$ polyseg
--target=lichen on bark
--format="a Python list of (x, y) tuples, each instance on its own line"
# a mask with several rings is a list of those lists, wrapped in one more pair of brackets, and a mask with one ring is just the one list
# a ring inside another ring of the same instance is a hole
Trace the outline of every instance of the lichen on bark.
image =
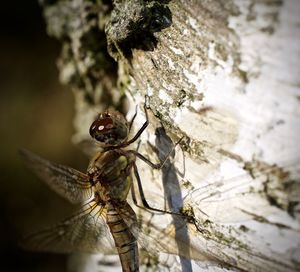
[(105, 28), (108, 41), (108, 52), (117, 59), (119, 57), (131, 58), (132, 48), (139, 48), (145, 50), (153, 50), (157, 44), (157, 40), (153, 33), (161, 31), (161, 30), (170, 26), (172, 21), (171, 12), (166, 4), (170, 1), (157, 1), (129, 0), (127, 1), (114, 1), (114, 7), (110, 15), (110, 18), (107, 23)]
[(39, 1), (44, 9), (44, 13), (47, 23), (47, 31), (49, 35), (54, 37), (62, 42), (62, 51), (58, 62), (58, 66), (60, 70), (60, 78), (63, 83), (69, 85), (76, 90), (84, 93), (86, 101), (91, 104), (98, 104), (103, 103), (108, 105), (114, 102), (112, 98), (117, 92), (116, 82), (117, 80), (117, 65), (108, 54), (107, 49), (107, 41), (104, 29), (108, 16), (112, 8), (112, 4), (97, 4), (97, 1), (72, 0), (74, 1)]
[[(150, 127), (141, 138), (140, 152), (146, 153), (152, 160), (167, 153), (167, 146), (184, 136), (180, 146), (184, 153), (178, 152), (161, 173), (151, 171), (138, 163), (146, 195), (153, 206), (164, 207), (166, 198), (170, 209), (191, 214), (193, 219), (188, 223), (180, 222), (182, 227), (189, 230), (189, 244), (192, 255), (200, 259), (199, 252), (217, 266), (252, 271), (296, 271), (300, 269), (299, 257), (300, 231), (299, 212), (299, 163), (297, 146), (299, 131), (299, 91), (298, 76), (300, 72), (294, 61), (300, 52), (298, 47), (300, 34), (297, 1), (212, 0), (206, 1), (195, 0), (151, 1), (134, 0), (98, 1), (70, 0), (66, 1), (41, 1), (48, 27), (48, 33), (62, 42), (62, 52), (59, 62), (61, 80), (75, 89), (76, 105), (76, 142), (82, 142), (87, 136), (88, 127), (95, 111), (111, 105), (133, 115), (136, 104), (143, 105), (145, 93), (150, 97)], [(136, 209), (146, 229), (150, 224), (156, 227), (149, 236), (172, 234), (181, 241), (186, 233), (179, 233), (171, 218), (166, 215), (162, 217)], [(139, 112), (134, 128), (138, 129), (144, 120)], [(128, 100), (128, 109), (124, 105), (125, 93)], [(149, 148), (148, 142), (157, 148)], [(182, 176), (177, 174), (183, 167)], [(178, 264), (175, 260), (172, 269)], [(159, 263), (155, 257), (155, 266)]]

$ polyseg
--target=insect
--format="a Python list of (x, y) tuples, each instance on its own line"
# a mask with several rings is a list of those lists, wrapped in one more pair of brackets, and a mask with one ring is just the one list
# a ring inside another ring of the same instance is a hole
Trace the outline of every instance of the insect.
[(121, 113), (107, 111), (98, 115), (89, 130), (90, 136), (98, 142), (102, 150), (96, 153), (89, 165), (85, 174), (72, 168), (54, 163), (44, 159), (26, 150), (21, 150), (21, 155), (28, 167), (32, 169), (35, 174), (43, 180), (55, 191), (73, 203), (87, 202), (77, 214), (52, 227), (28, 236), (25, 241), (27, 247), (35, 250), (61, 252), (71, 252), (75, 251), (113, 253), (113, 240), (121, 262), (123, 271), (139, 271), (139, 258), (137, 240), (138, 234), (137, 219), (135, 213), (126, 200), (128, 194), (131, 189), (133, 201), (137, 204), (131, 176), (132, 170), (135, 176), (144, 208), (156, 211), (161, 211), (149, 206), (144, 196), (140, 179), (135, 161), (139, 158), (155, 169), (161, 169), (169, 155), (164, 160), (157, 164), (153, 163), (135, 150), (126, 150), (125, 148), (137, 140), (149, 124), (147, 100), (144, 106), (146, 121), (133, 138), (128, 140), (129, 135), (136, 113), (129, 124)]
[[(107, 112), (100, 114), (90, 127), (90, 134), (99, 143), (102, 148), (91, 161), (85, 174), (69, 167), (50, 162), (26, 150), (21, 151), (21, 155), (28, 166), (55, 191), (73, 203), (86, 202), (81, 209), (71, 217), (54, 226), (28, 236), (24, 242), (26, 247), (35, 250), (67, 253), (72, 252), (80, 252), (112, 254), (118, 254), (124, 271), (139, 271), (139, 255), (138, 246), (152, 253), (153, 247), (158, 251), (179, 255), (189, 259), (205, 261), (211, 261), (232, 267), (242, 267), (247, 257), (254, 254), (258, 260), (255, 267), (259, 270), (266, 265), (271, 268), (286, 267), (285, 263), (279, 263), (267, 258), (263, 250), (260, 253), (255, 245), (249, 244), (244, 246), (240, 238), (247, 235), (251, 238), (251, 232), (247, 232), (247, 226), (244, 220), (254, 217), (256, 212), (260, 212), (258, 219), (269, 212), (263, 208), (267, 201), (253, 203), (253, 197), (258, 195), (253, 188), (259, 188), (264, 184), (264, 180), (273, 180), (272, 175), (275, 167), (263, 166), (260, 173), (245, 174), (228, 180), (201, 185), (197, 188), (191, 189), (189, 194), (184, 198), (185, 208), (182, 212), (185, 216), (165, 211), (180, 219), (178, 226), (171, 225), (166, 228), (156, 228), (162, 222), (139, 223), (135, 213), (126, 200), (127, 196), (131, 190), (133, 202), (138, 206), (132, 179), (130, 173), (134, 173), (143, 205), (145, 209), (161, 212), (161, 210), (150, 207), (145, 198), (136, 164), (136, 158), (143, 160), (152, 167), (157, 169), (161, 168), (173, 150), (158, 164), (154, 164), (135, 150), (125, 148), (137, 140), (148, 125), (147, 100), (144, 106), (146, 121), (140, 129), (132, 139), (128, 139), (129, 132), (132, 126), (134, 118), (128, 123), (120, 113), (114, 112)], [(229, 255), (224, 254), (224, 247), (243, 257), (239, 259), (233, 258)], [(295, 173), (298, 178), (299, 166), (298, 159), (294, 168), (292, 164), (289, 173)], [(183, 233), (187, 227), (189, 237), (186, 241)], [(228, 232), (228, 223), (233, 222), (232, 232)], [(192, 219), (190, 224), (186, 225), (183, 219)], [(143, 227), (149, 228), (150, 232), (143, 233)], [(240, 227), (236, 227), (235, 222), (242, 222)], [(238, 189), (239, 194), (231, 194)], [(182, 248), (176, 249), (177, 244)], [(290, 265), (291, 271), (295, 267)], [(237, 201), (242, 204), (237, 206)], [(257, 175), (255, 180), (252, 176)]]

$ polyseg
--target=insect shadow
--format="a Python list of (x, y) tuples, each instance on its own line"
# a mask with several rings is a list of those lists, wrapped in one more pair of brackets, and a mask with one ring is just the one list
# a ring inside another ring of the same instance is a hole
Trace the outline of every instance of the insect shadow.
[(187, 228), (187, 222), (180, 217), (176, 214), (183, 206), (183, 199), (179, 181), (177, 177), (177, 170), (174, 165), (169, 158), (173, 159), (175, 155), (174, 145), (172, 141), (165, 131), (164, 127), (160, 127), (155, 130), (156, 139), (155, 142), (155, 146), (150, 144), (150, 146), (157, 155), (160, 160), (164, 159), (169, 152), (173, 149), (173, 151), (168, 159), (165, 163), (162, 169), (162, 182), (164, 190), (164, 196), (169, 208), (171, 212), (175, 212), (172, 216), (173, 222), (175, 229), (175, 238), (178, 249), (182, 271), (192, 271), (192, 267), (189, 250), (190, 240)]

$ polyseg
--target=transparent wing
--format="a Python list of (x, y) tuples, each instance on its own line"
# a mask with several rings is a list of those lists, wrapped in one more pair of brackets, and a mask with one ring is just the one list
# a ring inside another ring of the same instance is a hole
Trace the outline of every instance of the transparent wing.
[(138, 224), (137, 218), (135, 212), (127, 202), (122, 202), (122, 205), (118, 205), (118, 203), (114, 203), (113, 205), (115, 209), (122, 218), (128, 227), (128, 228), (131, 232), (137, 239), (138, 241), (140, 230)]
[(20, 152), (21, 157), (27, 166), (29, 168), (52, 189), (57, 193), (68, 200), (72, 203), (77, 203), (84, 202), (92, 196), (92, 192), (91, 185), (88, 181), (88, 176), (85, 174), (70, 167), (65, 166), (46, 160), (27, 150), (23, 149)]
[(289, 213), (292, 217), (296, 216), (291, 209), (291, 202), (298, 202), (300, 190), (300, 160), (290, 162), (281, 167), (274, 165), (260, 164), (262, 165), (252, 165), (248, 164), (249, 169), (244, 170), (246, 173), (226, 180), (222, 180), (205, 185), (191, 191), (185, 199), (185, 204), (191, 206), (196, 214), (203, 218), (203, 215), (207, 215), (209, 220), (220, 223), (229, 223), (240, 222), (253, 218), (254, 213), (258, 216), (267, 216), (275, 212), (279, 209)]
[[(164, 229), (159, 228), (158, 226), (153, 224), (150, 221), (146, 222), (145, 220), (137, 222), (136, 214), (128, 204), (123, 206), (116, 205), (115, 207), (118, 212), (121, 216), (134, 236), (137, 238), (140, 249), (141, 248), (151, 255), (157, 257), (160, 252), (163, 252), (178, 255), (189, 259), (202, 260), (210, 260), (211, 258), (203, 251), (199, 251), (199, 248), (194, 247), (190, 242), (188, 237), (185, 236), (186, 227), (186, 223), (183, 216), (174, 215), (173, 218), (176, 222), (176, 230), (171, 227)], [(167, 215), (161, 215), (165, 217)], [(149, 215), (152, 213), (148, 213)]]
[(76, 146), (78, 146), (80, 150), (81, 150), (85, 153), (84, 154), (90, 158), (94, 156), (99, 150), (99, 147), (95, 141), (91, 139), (90, 135), (87, 135), (89, 136), (85, 139), (76, 140), (78, 139), (75, 136), (75, 142)]
[[(275, 215), (282, 209), (293, 217), (288, 201), (299, 200), (300, 170), (299, 159), (282, 164), (281, 167), (274, 165), (268, 165), (260, 162), (255, 165), (245, 165), (249, 168), (244, 170), (244, 174), (236, 176), (230, 179), (215, 181), (202, 185), (195, 189), (191, 188), (187, 196), (183, 199), (184, 207), (191, 209), (185, 209), (186, 215), (191, 215), (195, 219), (187, 223), (184, 217), (165, 214), (154, 214), (140, 209), (138, 225), (128, 224), (134, 227), (133, 233), (138, 237), (139, 245), (152, 255), (162, 252), (174, 254), (190, 259), (211, 262), (219, 265), (236, 266), (234, 257), (240, 253), (243, 262), (247, 262), (250, 255), (259, 269), (263, 266), (273, 267), (274, 259), (267, 258), (268, 254), (259, 250), (259, 240), (253, 239), (252, 233), (247, 231), (247, 221), (250, 227), (256, 214), (263, 220), (262, 216)], [(297, 224), (286, 222), (286, 229), (298, 230)], [(289, 196), (285, 204), (285, 198), (280, 198), (282, 191), (287, 190), (281, 195), (294, 194), (295, 198)], [(156, 193), (152, 198), (153, 202), (159, 198)], [(272, 205), (275, 199), (282, 199), (282, 201)], [(269, 199), (278, 192), (279, 198)], [(125, 214), (120, 207), (120, 214)], [(283, 260), (281, 267), (286, 265)], [(146, 196), (151, 198), (150, 194), (146, 193)], [(252, 242), (245, 243), (248, 239)]]
[[(299, 203), (300, 173), (299, 159), (282, 163), (278, 165), (269, 165), (263, 162), (253, 161), (245, 164), (244, 174), (235, 176), (233, 178), (219, 181), (215, 180), (190, 191), (184, 202), (185, 213), (194, 217), (193, 224), (177, 225), (175, 220), (165, 227), (160, 227), (163, 220), (155, 220), (155, 215), (151, 221), (151, 232), (155, 237), (163, 237), (158, 239), (157, 244), (160, 245), (166, 235), (169, 239), (173, 238), (177, 243), (178, 255), (191, 259), (198, 260), (197, 256), (198, 252), (212, 262), (222, 266), (236, 266), (235, 261), (238, 255), (239, 261), (246, 263), (250, 261), (257, 271), (264, 267), (273, 272), (279, 267), (283, 270), (295, 269), (288, 260), (278, 253), (277, 257), (267, 246), (263, 249), (255, 233), (261, 233), (262, 229), (277, 235), (273, 228), (279, 224), (291, 235), (291, 243), (297, 244), (299, 240), (295, 235), (300, 229), (297, 220), (297, 206), (293, 207), (290, 203)], [(284, 214), (286, 220), (275, 221)], [(159, 229), (163, 230), (161, 236), (155, 234)], [(266, 244), (272, 242), (272, 239), (265, 239)], [(265, 222), (263, 229), (259, 222)], [(185, 246), (189, 242), (191, 249)], [(186, 236), (183, 234), (186, 228)], [(172, 245), (172, 239), (168, 244)]]
[[(139, 237), (139, 241), (141, 245), (146, 245), (150, 243), (157, 252), (161, 252), (166, 253), (177, 255), (185, 258), (189, 260), (191, 259), (199, 261), (211, 261), (216, 260), (207, 253), (206, 249), (198, 245), (195, 246), (191, 241), (188, 233), (186, 220), (182, 216), (172, 215), (172, 222), (167, 226), (161, 227), (156, 223), (154, 224), (150, 221), (141, 225), (141, 232)], [(155, 216), (159, 217), (158, 215)]]
[(79, 252), (94, 253), (117, 254), (114, 246), (114, 242), (107, 225), (104, 219), (105, 215), (105, 208), (93, 201), (83, 206), (81, 210), (71, 217), (53, 226), (25, 237), (21, 244), (23, 248), (36, 251), (54, 252), (61, 253)]

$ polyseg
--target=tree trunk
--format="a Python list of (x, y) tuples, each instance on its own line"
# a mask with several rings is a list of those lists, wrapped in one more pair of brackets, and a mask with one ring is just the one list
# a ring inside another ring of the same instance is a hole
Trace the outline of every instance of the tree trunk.
[[(59, 61), (61, 80), (74, 88), (76, 113), (74, 142), (87, 149), (88, 129), (96, 113), (111, 105), (124, 112), (130, 117), (134, 114), (136, 105), (140, 106), (134, 126), (136, 132), (144, 121), (143, 106), (146, 93), (150, 98), (150, 126), (142, 136), (139, 152), (154, 160), (163, 159), (174, 143), (182, 138), (176, 149), (176, 153), (161, 171), (153, 170), (142, 161), (137, 162), (147, 202), (153, 207), (188, 214), (189, 223), (176, 215), (156, 214), (135, 207), (146, 229), (150, 225), (147, 236), (161, 243), (150, 245), (162, 251), (174, 247), (173, 251), (183, 257), (176, 259), (160, 253), (158, 264), (151, 259), (151, 266), (169, 266), (172, 271), (193, 271), (216, 268), (256, 271), (300, 271), (300, 265), (300, 184), (299, 175), (300, 165), (298, 142), (300, 129), (300, 85), (299, 81), (300, 41), (300, 3), (296, 0), (247, 0), (169, 1), (115, 0), (113, 4), (103, 4), (110, 1), (86, 1), (82, 0), (50, 1), (41, 1), (48, 26), (48, 33), (62, 41), (62, 54)], [(141, 263), (146, 264), (151, 258), (141, 256)], [(165, 237), (174, 237), (173, 241), (164, 242)], [(110, 56), (119, 61), (117, 66)]]

